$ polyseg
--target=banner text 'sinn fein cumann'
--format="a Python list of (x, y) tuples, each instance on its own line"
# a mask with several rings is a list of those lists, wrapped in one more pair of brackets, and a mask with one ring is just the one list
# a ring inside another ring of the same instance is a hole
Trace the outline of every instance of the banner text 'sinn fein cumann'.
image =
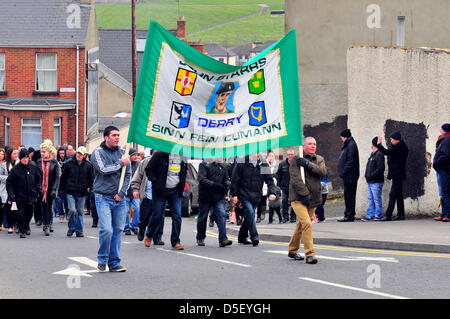
[(133, 142), (162, 151), (194, 158), (221, 158), (245, 155), (283, 147), (302, 145), (296, 41), (294, 29), (283, 38), (242, 66), (232, 66), (215, 60), (201, 53), (175, 37), (156, 22), (151, 21), (139, 78), (128, 138), (128, 142)]

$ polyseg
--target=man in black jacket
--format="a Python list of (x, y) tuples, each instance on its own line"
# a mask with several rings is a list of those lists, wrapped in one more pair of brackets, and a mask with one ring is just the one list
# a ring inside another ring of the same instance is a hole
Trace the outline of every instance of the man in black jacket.
[(289, 185), (290, 181), (289, 166), (293, 157), (294, 157), (295, 153), (293, 149), (289, 149), (286, 154), (287, 155), (287, 159), (279, 164), (278, 170), (276, 174), (277, 182), (277, 186), (281, 188), (282, 192), (282, 206), (283, 224), (289, 221), (293, 223), (296, 222), (296, 217), (295, 213), (292, 209), (289, 217), (289, 208), (290, 206), (288, 198), (289, 198)]
[(216, 159), (214, 159), (209, 163), (204, 160), (199, 166), (198, 178), (199, 186), (199, 215), (197, 221), (197, 233), (196, 237), (198, 246), (205, 246), (206, 230), (208, 214), (211, 208), (213, 208), (216, 224), (217, 222), (219, 233), (219, 246), (224, 247), (232, 244), (232, 241), (227, 239), (226, 232), (226, 224), (225, 220), (226, 216), (226, 204), (225, 197), (228, 192), (228, 189), (230, 185), (230, 180), (227, 169), (224, 163), (220, 162)]
[(75, 231), (77, 237), (84, 237), (83, 232), (83, 213), (85, 202), (90, 190), (92, 189), (93, 179), (93, 171), (91, 163), (84, 158), (86, 152), (85, 148), (79, 147), (75, 155), (75, 160), (71, 160), (66, 163), (61, 179), (60, 185), (61, 189), (65, 191), (67, 195), (69, 210), (68, 229), (67, 236), (71, 237)]
[(12, 202), (16, 202), (18, 210), (18, 216), (17, 214), (20, 238), (26, 238), (25, 233), (30, 234), (29, 222), (30, 222), (33, 212), (33, 205), (38, 199), (40, 191), (41, 181), (41, 176), (35, 164), (29, 161), (28, 153), (28, 149), (21, 149), (19, 155), (20, 163), (16, 164), (10, 172), (6, 181), (6, 186), (9, 198)]
[(366, 166), (365, 177), (368, 184), (368, 206), (366, 214), (366, 220), (381, 219), (382, 217), (382, 190), (384, 182), (384, 178), (385, 162), (383, 153), (380, 152), (376, 146), (378, 139), (376, 136), (372, 141), (371, 148), (372, 148), (372, 152), (369, 158)]
[(441, 200), (442, 213), (440, 217), (433, 218), (438, 221), (449, 222), (450, 220), (450, 123), (445, 123), (447, 124), (442, 125), (440, 132), (441, 133), (436, 144), (437, 146), (436, 152), (433, 161), (433, 167), (436, 171), (438, 181), (439, 193)]
[[(238, 238), (238, 242), (244, 244), (252, 244), (256, 247), (259, 243), (259, 236), (256, 228), (255, 217), (254, 219), (255, 210), (262, 196), (262, 188), (265, 181), (268, 187), (269, 200), (276, 200), (276, 188), (275, 190), (272, 174), (264, 174), (261, 171), (261, 166), (267, 166), (267, 163), (262, 163), (259, 158), (259, 154), (255, 154), (245, 157), (245, 162), (238, 163), (233, 170), (231, 184), (230, 194), (235, 205), (239, 201), (241, 202), (244, 210), (244, 220), (239, 232)], [(250, 233), (251, 242), (247, 239), (249, 231)]]
[(386, 149), (381, 145), (382, 139), (380, 135), (378, 138), (377, 147), (383, 154), (388, 156), (388, 173), (387, 178), (392, 181), (392, 185), (389, 197), (388, 207), (385, 214), (381, 221), (392, 221), (392, 213), (397, 201), (397, 215), (394, 220), (405, 220), (404, 210), (403, 189), (403, 182), (406, 178), (406, 162), (408, 154), (408, 148), (405, 142), (401, 138), (401, 133), (398, 131), (394, 131), (390, 136), (390, 141), (392, 146)]
[(344, 183), (344, 189), (345, 209), (344, 218), (337, 221), (342, 222), (353, 222), (355, 218), (355, 214), (357, 183), (359, 176), (359, 154), (357, 145), (351, 134), (350, 129), (345, 129), (340, 134), (342, 142), (342, 150), (338, 162), (338, 172)]
[(166, 202), (168, 202), (170, 207), (172, 218), (172, 227), (171, 240), (172, 248), (176, 250), (182, 250), (185, 248), (180, 244), (181, 222), (182, 224), (181, 213), (181, 208), (183, 193), (185, 187), (187, 170), (187, 163), (181, 156), (162, 152), (156, 152), (152, 157), (145, 170), (147, 177), (152, 183), (152, 215), (150, 219), (150, 223), (144, 241), (145, 247), (150, 247), (153, 236), (164, 217)]

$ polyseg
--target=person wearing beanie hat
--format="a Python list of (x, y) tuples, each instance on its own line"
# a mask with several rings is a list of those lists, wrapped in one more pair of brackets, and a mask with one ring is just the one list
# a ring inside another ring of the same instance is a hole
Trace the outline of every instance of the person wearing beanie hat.
[[(131, 235), (131, 230), (136, 235), (138, 235), (139, 231), (140, 204), (139, 198), (133, 198), (133, 190), (131, 186), (127, 191), (127, 195), (124, 199), (126, 202), (127, 208), (128, 210), (125, 223), (124, 230), (125, 235)], [(139, 158), (139, 154), (138, 150), (134, 148), (130, 148), (129, 152), (131, 168), (132, 177), (138, 168), (140, 163)], [(132, 219), (130, 225), (130, 218), (131, 206), (133, 209), (133, 214)]]
[(337, 220), (340, 222), (353, 222), (355, 218), (356, 210), (355, 212), (356, 201), (357, 182), (359, 178), (360, 171), (359, 162), (359, 151), (356, 142), (352, 136), (349, 128), (342, 131), (340, 136), (343, 143), (341, 153), (338, 160), (338, 170), (339, 176), (343, 179), (344, 187), (345, 210), (343, 219)]
[(433, 159), (433, 167), (436, 172), (438, 183), (439, 195), (441, 200), (441, 204), (442, 210), (441, 216), (433, 218), (436, 220), (446, 222), (450, 221), (450, 124), (446, 124), (442, 125), (440, 132), (441, 133), (436, 144), (436, 151), (435, 155)]
[(366, 181), (368, 185), (368, 207), (366, 213), (366, 219), (362, 219), (365, 220), (382, 219), (382, 190), (384, 182), (385, 161), (384, 156), (378, 149), (376, 146), (378, 141), (378, 137), (374, 137), (371, 142), (371, 147), (372, 151), (367, 163), (366, 168), (365, 175)]
[(405, 218), (403, 192), (403, 182), (406, 178), (406, 162), (408, 155), (408, 148), (405, 142), (401, 137), (400, 132), (396, 131), (390, 134), (390, 138), (391, 146), (387, 149), (383, 147), (381, 143), (382, 139), (380, 135), (377, 142), (378, 142), (376, 147), (385, 155), (388, 157), (388, 173), (387, 178), (392, 181), (391, 190), (389, 194), (389, 201), (387, 209), (384, 216), (381, 221), (392, 221), (392, 214), (397, 202), (397, 215), (393, 220), (404, 220)]
[(11, 202), (16, 202), (18, 210), (17, 216), (20, 238), (24, 238), (31, 233), (29, 225), (33, 214), (33, 204), (37, 201), (40, 191), (40, 186), (41, 176), (35, 164), (29, 160), (29, 153), (27, 149), (22, 148), (19, 153), (20, 162), (13, 167), (9, 173), (6, 183), (7, 192)]

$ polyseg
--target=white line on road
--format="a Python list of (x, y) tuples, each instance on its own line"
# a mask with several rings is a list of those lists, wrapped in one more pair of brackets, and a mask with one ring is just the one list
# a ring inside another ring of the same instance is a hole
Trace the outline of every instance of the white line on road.
[[(340, 261), (372, 261), (387, 262), (391, 262), (398, 263), (399, 261), (394, 258), (390, 257), (359, 257), (353, 256), (335, 257), (317, 255), (316, 257), (319, 259), (331, 260)], [(273, 250), (266, 250), (265, 252), (278, 254), (282, 254), (287, 256), (287, 251)]]
[(68, 259), (72, 260), (77, 262), (94, 268), (97, 269), (97, 262), (89, 258), (85, 257), (68, 257)]
[(244, 264), (215, 258), (207, 257), (199, 255), (182, 252), (169, 250), (161, 248), (157, 248), (157, 250), (159, 250), (167, 252), (176, 253), (185, 255), (198, 258), (214, 261), (223, 263), (230, 264), (242, 267), (247, 267), (245, 268), (253, 267), (250, 265)]
[(307, 277), (299, 277), (299, 279), (317, 283), (336, 287), (341, 288), (357, 291), (385, 297), (389, 298), (398, 299), (410, 299), (410, 298), (399, 296), (389, 294), (370, 290), (355, 287), (344, 285), (329, 282), (311, 278)]

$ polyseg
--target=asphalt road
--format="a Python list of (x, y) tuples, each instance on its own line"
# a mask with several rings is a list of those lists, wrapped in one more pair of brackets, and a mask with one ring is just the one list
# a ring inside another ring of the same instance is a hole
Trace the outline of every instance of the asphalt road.
[(195, 242), (196, 223), (193, 217), (183, 218), (181, 242), (185, 247), (184, 251), (172, 251), (170, 244), (171, 218), (167, 216), (163, 239), (167, 245), (147, 248), (133, 236), (123, 236), (121, 253), (122, 263), (128, 270), (124, 273), (100, 273), (96, 272), (98, 241), (98, 228), (91, 228), (91, 216), (85, 216), (85, 238), (66, 237), (67, 223), (55, 219), (54, 232), (50, 237), (45, 237), (41, 228), (32, 223), (30, 238), (20, 239), (17, 234), (8, 234), (5, 230), (0, 233), (0, 299), (21, 298), (41, 298), (45, 299), (68, 298), (95, 299), (99, 298), (164, 299), (321, 299), (347, 299), (450, 298), (450, 282), (446, 276), (450, 255), (376, 250), (326, 246), (315, 246), (319, 264), (310, 266), (303, 261), (290, 260), (287, 256), (287, 243), (263, 242), (257, 247), (239, 245), (235, 237), (229, 236), (234, 245), (224, 248), (218, 248), (217, 228), (208, 228), (206, 247), (198, 247)]

